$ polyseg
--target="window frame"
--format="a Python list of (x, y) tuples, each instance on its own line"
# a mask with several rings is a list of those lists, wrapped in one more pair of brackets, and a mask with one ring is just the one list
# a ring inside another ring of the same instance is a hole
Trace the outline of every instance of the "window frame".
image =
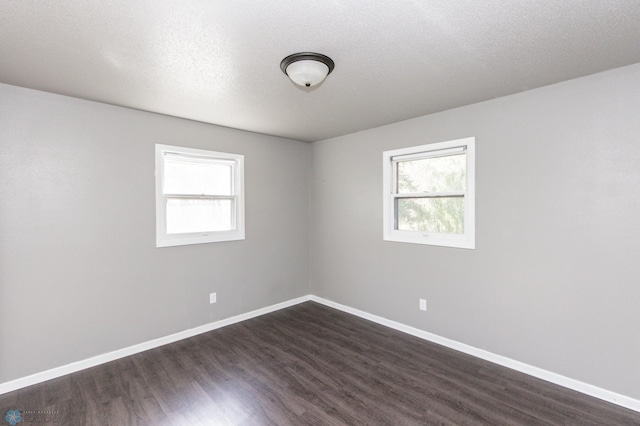
[[(244, 183), (244, 155), (169, 145), (155, 144), (156, 210), (156, 248), (186, 245), (241, 240), (245, 240)], [(232, 165), (233, 171), (232, 188), (233, 195), (217, 195), (199, 196), (195, 194), (191, 197), (180, 194), (180, 198), (234, 199), (234, 213), (235, 229), (223, 231), (214, 231), (167, 234), (167, 211), (166, 207), (167, 199), (177, 194), (164, 194), (164, 178), (165, 154), (176, 155), (185, 158), (199, 158)]]
[[(383, 153), (383, 240), (388, 241), (431, 245), (458, 248), (475, 249), (475, 137), (468, 137), (459, 139), (385, 151)], [(450, 155), (455, 154), (455, 150), (465, 147), (466, 167), (466, 190), (449, 196), (462, 196), (464, 200), (464, 234), (457, 234), (430, 232), (397, 230), (397, 222), (396, 199), (407, 198), (407, 194), (399, 195), (397, 191), (397, 162), (402, 160), (417, 159)]]

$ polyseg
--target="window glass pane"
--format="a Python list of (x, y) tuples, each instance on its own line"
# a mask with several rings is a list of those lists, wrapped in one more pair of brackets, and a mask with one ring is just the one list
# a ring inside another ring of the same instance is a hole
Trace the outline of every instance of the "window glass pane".
[(232, 195), (232, 186), (233, 166), (229, 164), (216, 163), (176, 156), (165, 156), (164, 167), (164, 194), (171, 194), (200, 195)]
[(416, 198), (396, 199), (397, 207), (398, 230), (441, 233), (464, 234), (464, 197), (443, 197), (441, 198)]
[(397, 163), (398, 193), (416, 193), (461, 192), (465, 191), (466, 181), (466, 154), (462, 153), (461, 154), (442, 157), (427, 158), (407, 161), (401, 161)]
[(168, 198), (166, 208), (167, 234), (219, 231), (224, 231), (233, 229), (233, 200), (190, 199), (178, 198)]

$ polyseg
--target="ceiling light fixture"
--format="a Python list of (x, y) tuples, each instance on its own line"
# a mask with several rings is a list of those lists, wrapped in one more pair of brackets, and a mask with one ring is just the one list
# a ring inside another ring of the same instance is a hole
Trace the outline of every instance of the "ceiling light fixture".
[(333, 70), (335, 65), (332, 59), (327, 56), (318, 53), (308, 52), (303, 52), (290, 55), (282, 60), (280, 66), (281, 70), (295, 83), (301, 86), (310, 87), (320, 84)]

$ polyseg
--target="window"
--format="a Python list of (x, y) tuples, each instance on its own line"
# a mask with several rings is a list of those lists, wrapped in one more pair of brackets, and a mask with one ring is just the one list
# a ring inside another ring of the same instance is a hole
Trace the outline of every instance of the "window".
[(155, 151), (156, 163), (156, 247), (162, 247), (244, 239), (244, 207), (243, 172), (244, 156), (240, 155), (165, 145), (156, 145)]
[(383, 240), (473, 249), (475, 246), (475, 137), (383, 152), (384, 206), (383, 216), (384, 220)]

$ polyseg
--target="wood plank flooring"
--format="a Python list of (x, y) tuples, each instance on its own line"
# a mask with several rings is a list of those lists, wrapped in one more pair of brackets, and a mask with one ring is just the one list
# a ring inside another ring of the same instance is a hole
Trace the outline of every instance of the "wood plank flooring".
[(640, 414), (396, 331), (312, 302), (299, 305), (30, 387), (0, 396), (0, 423), (8, 409), (23, 410), (24, 424), (40, 420), (55, 425), (428, 425), (640, 425)]

